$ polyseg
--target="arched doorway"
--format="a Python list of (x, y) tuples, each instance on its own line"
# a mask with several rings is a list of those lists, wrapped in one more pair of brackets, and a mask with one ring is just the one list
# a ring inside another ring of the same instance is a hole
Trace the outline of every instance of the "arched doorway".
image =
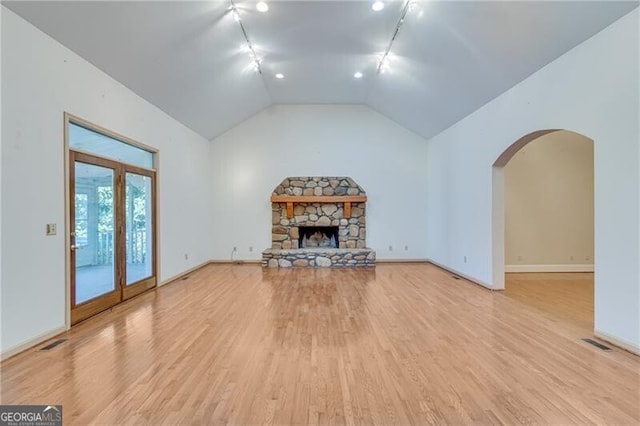
[(502, 153), (493, 166), (493, 231), (494, 279), (509, 297), (543, 310), (557, 318), (565, 320), (583, 329), (593, 329), (594, 255), (594, 160), (593, 140), (574, 132), (551, 128), (531, 133), (518, 140)]
[(516, 141), (505, 150), (495, 161), (492, 168), (492, 275), (493, 289), (498, 290), (504, 290), (505, 284), (505, 211), (504, 168), (511, 158), (526, 145), (540, 137), (550, 133), (559, 131), (562, 129), (548, 129), (533, 132), (526, 135)]
[(505, 150), (496, 160), (493, 165), (492, 202), (492, 265), (494, 289), (504, 289), (505, 283), (505, 224), (506, 220), (505, 215), (505, 167), (514, 156), (530, 143), (550, 134), (560, 132), (564, 132), (579, 136), (585, 140), (594, 143), (591, 139), (581, 134), (560, 129), (546, 129), (533, 132), (526, 135), (516, 141)]

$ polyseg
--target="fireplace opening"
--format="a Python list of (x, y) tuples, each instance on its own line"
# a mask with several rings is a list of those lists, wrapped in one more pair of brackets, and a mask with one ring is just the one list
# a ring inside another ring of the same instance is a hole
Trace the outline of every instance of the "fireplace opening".
[(333, 248), (338, 248), (338, 230), (339, 230), (338, 226), (299, 226), (299, 247), (302, 248), (322, 247)]

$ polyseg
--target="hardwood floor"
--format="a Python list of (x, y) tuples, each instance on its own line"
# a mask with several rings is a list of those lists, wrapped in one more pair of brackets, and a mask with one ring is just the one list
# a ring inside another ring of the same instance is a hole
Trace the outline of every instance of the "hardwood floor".
[(618, 349), (606, 353), (579, 340), (591, 336), (589, 322), (562, 313), (581, 310), (570, 292), (553, 295), (554, 310), (544, 307), (545, 292), (526, 284), (526, 278), (510, 277), (506, 292), (491, 292), (428, 264), (382, 264), (373, 271), (303, 269), (265, 270), (253, 265), (211, 265), (193, 274), (189, 278), (158, 289), (79, 325), (67, 334), (68, 341), (49, 352), (28, 351), (2, 363), (2, 404), (63, 404), (65, 424), (367, 424), (420, 424), (431, 423), (476, 424), (587, 424), (638, 424), (640, 420), (640, 358)]
[(505, 294), (509, 297), (537, 310), (546, 318), (561, 320), (567, 328), (573, 328), (576, 333), (582, 335), (592, 334), (594, 327), (594, 273), (508, 273), (506, 279)]

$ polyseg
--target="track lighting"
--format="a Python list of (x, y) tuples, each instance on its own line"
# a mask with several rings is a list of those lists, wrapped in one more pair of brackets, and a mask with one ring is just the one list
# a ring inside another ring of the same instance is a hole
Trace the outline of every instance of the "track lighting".
[(233, 18), (239, 25), (243, 35), (246, 43), (243, 47), (244, 50), (247, 51), (253, 63), (253, 67), (256, 72), (262, 75), (261, 64), (261, 60), (258, 56), (252, 44), (249, 39), (248, 35), (239, 15), (238, 11), (233, 0), (230, 0), (230, 6), (229, 10), (231, 10)]
[(387, 70), (388, 66), (388, 61), (390, 52), (394, 42), (399, 33), (400, 29), (404, 23), (408, 11), (414, 7), (414, 4), (412, 0), (407, 0), (404, 6), (400, 17), (397, 23), (395, 30), (386, 50), (380, 57), (378, 64), (377, 71), (378, 74), (383, 73)]

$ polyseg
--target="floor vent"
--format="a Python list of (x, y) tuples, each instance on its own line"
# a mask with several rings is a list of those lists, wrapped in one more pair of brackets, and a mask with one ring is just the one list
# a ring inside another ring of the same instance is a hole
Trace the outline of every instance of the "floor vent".
[(599, 343), (591, 339), (587, 338), (583, 338), (582, 340), (602, 350), (607, 351), (611, 351), (611, 348)]
[(185, 281), (183, 280), (188, 280), (190, 277), (191, 276), (186, 276), (181, 279), (182, 280)]
[(461, 278), (461, 277), (454, 275), (452, 275), (453, 278), (457, 280), (460, 280)]
[(67, 339), (60, 339), (58, 340), (57, 340), (40, 349), (40, 351), (48, 351), (67, 341)]

